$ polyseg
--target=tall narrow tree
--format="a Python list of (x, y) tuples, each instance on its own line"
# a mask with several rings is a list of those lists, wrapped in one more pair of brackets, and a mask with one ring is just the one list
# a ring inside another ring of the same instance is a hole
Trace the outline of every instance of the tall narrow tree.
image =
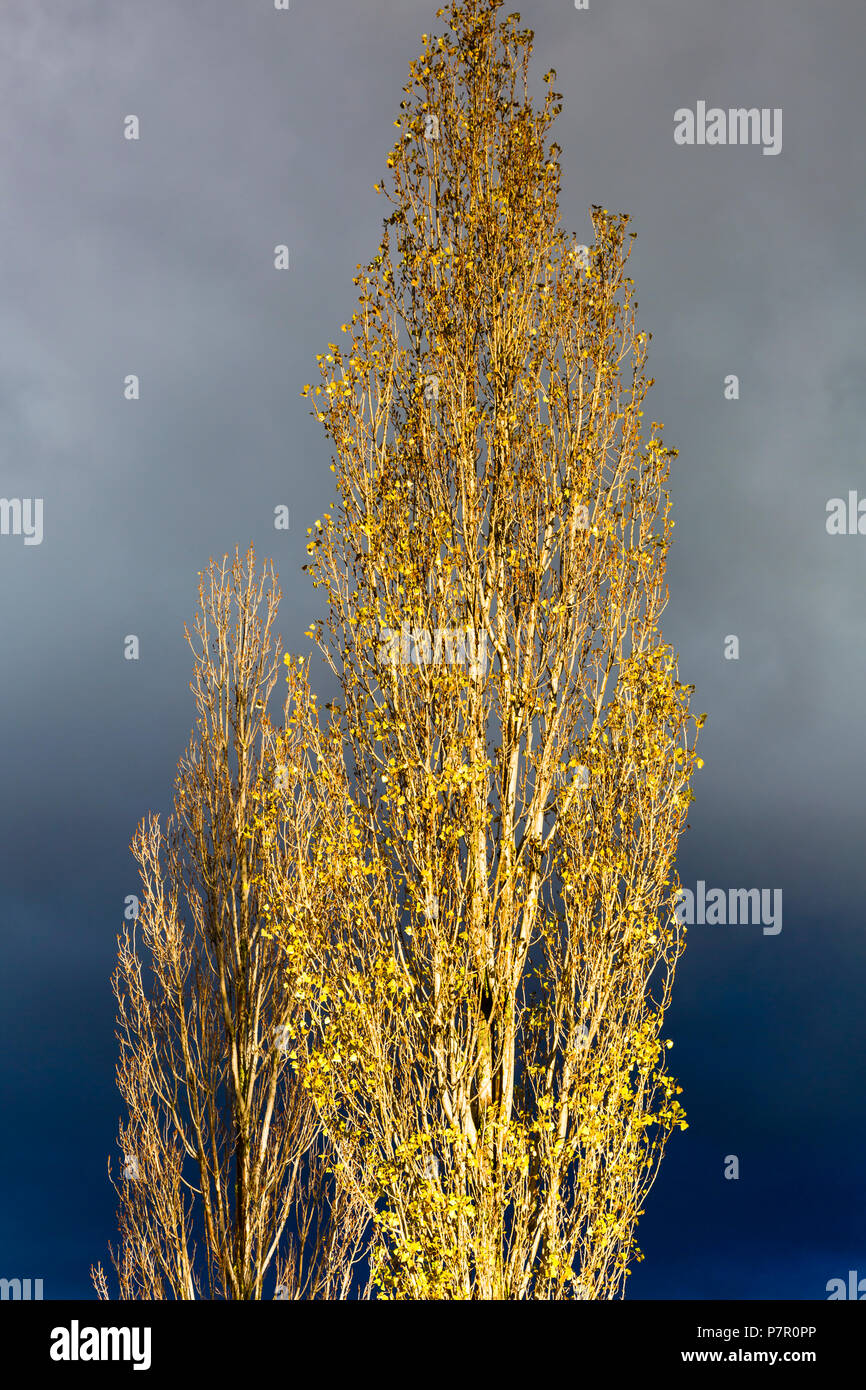
[[(116, 1181), (121, 1246), (113, 1257), (122, 1299), (232, 1299), (342, 1297), (349, 1287), (366, 1215), (331, 1169), (326, 1144), (310, 1098), (294, 1078), (287, 1056), (293, 1001), (286, 989), (286, 958), (268, 934), (258, 886), (263, 848), (253, 812), (265, 786), (281, 785), (289, 769), (275, 766), (266, 708), (279, 671), (279, 642), (272, 630), (280, 596), (272, 566), (257, 575), (253, 551), (210, 565), (199, 586), (199, 612), (189, 642), (194, 655), (195, 730), (176, 779), (173, 815), (164, 834), (155, 815), (140, 824), (132, 845), (142, 878), (140, 916), (119, 940), (118, 965), (113, 980), (118, 1006), (118, 1084), (127, 1112), (118, 1137), (124, 1163)], [(300, 795), (283, 819), (283, 844), (295, 853), (308, 850), (313, 803)], [(100, 1265), (93, 1273), (99, 1294), (108, 1297), (108, 1280)]]
[(532, 33), (497, 15), (502, 0), (452, 3), (445, 35), (428, 37), (410, 71), (383, 193), (393, 205), (376, 258), (358, 274), (359, 306), (320, 362), (322, 383), (305, 389), (333, 444), (336, 499), (309, 533), (310, 573), (329, 605), (314, 634), (342, 690), (328, 720), (317, 720), (307, 687), (293, 667), (292, 738), (298, 729), (318, 803), (311, 858), (302, 871), (317, 888), (318, 914), (304, 907), (276, 857), (269, 868), (271, 911), (304, 1007), (291, 1038), (298, 1071), (376, 1224), (373, 1266), (381, 1295), (400, 1298), (611, 1298), (621, 1295), (637, 1250), (636, 1225), (671, 1129), (686, 1124), (666, 1062), (663, 1022), (684, 937), (673, 915), (676, 849), (691, 797), (695, 717), (658, 623), (666, 602), (665, 559), (671, 537), (669, 460), (657, 422), (643, 424), (648, 334), (636, 328), (625, 217), (592, 207), (593, 245), (582, 248), (559, 224), (560, 148), (548, 138), (562, 98), (549, 87), (540, 112), (527, 91)]

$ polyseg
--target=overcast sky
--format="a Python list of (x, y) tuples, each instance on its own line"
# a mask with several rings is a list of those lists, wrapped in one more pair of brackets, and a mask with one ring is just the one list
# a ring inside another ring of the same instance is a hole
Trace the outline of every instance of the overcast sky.
[[(267, 0), (5, 0), (0, 11), (0, 497), (44, 499), (42, 544), (0, 534), (0, 1103), (0, 1277), (43, 1277), (46, 1297), (91, 1296), (87, 1272), (112, 1237), (114, 1197), (104, 1174), (117, 1126), (111, 974), (125, 895), (137, 888), (128, 840), (147, 810), (168, 811), (174, 769), (193, 722), (183, 624), (194, 612), (197, 570), (239, 543), (275, 560), (284, 594), (279, 625), (288, 647), (303, 652), (317, 597), (303, 575), (305, 529), (331, 498), (328, 445), (299, 392), (356, 302), (355, 265), (375, 255), (384, 209), (375, 192), (420, 34), (443, 31), (435, 0), (293, 0), (287, 14)], [(865, 373), (863, 72), (866, 26), (863, 0), (592, 0), (584, 13), (569, 0), (521, 0), (521, 19), (534, 29), (533, 96), (543, 103), (542, 73), (555, 65), (565, 106), (553, 133), (562, 148), (562, 219), (580, 240), (591, 241), (590, 203), (630, 214), (639, 327), (652, 332), (649, 407), (679, 454), (671, 477), (676, 525), (665, 630), (708, 718), (691, 824), (678, 861), (684, 885), (783, 889), (783, 927), (693, 925), (667, 1027), (691, 1128), (674, 1138), (643, 1223), (632, 1297), (825, 1298), (826, 1281), (866, 1267), (864, 1206), (863, 813), (866, 536), (827, 534), (827, 500), (866, 490), (860, 401)], [(697, 106), (783, 110), (781, 153), (767, 157), (760, 146), (676, 145), (674, 111)], [(140, 376), (141, 400), (123, 400), (126, 374)], [(276, 505), (291, 508), (290, 532), (273, 530)], [(125, 635), (140, 637), (140, 661), (123, 660)], [(290, 246), (290, 270), (274, 270), (273, 247)], [(126, 115), (139, 116), (140, 140), (122, 138)], [(722, 1176), (728, 1154), (740, 1158), (739, 1181)], [(727, 375), (739, 376), (739, 400), (724, 399)], [(739, 660), (724, 659), (726, 636), (739, 637)]]

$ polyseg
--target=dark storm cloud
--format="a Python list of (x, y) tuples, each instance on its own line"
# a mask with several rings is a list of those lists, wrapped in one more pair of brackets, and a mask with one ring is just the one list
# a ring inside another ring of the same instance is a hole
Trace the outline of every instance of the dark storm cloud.
[[(4, 190), (0, 266), (0, 496), (44, 498), (44, 543), (0, 536), (0, 727), (3, 731), (0, 855), (6, 1178), (0, 1214), (0, 1274), (45, 1277), (47, 1294), (87, 1293), (86, 1270), (110, 1236), (111, 1195), (102, 1177), (114, 1130), (112, 1006), (107, 984), (124, 895), (136, 887), (126, 843), (142, 813), (167, 809), (174, 766), (193, 716), (183, 630), (206, 559), (251, 540), (278, 565), (284, 593), (280, 628), (298, 651), (316, 601), (302, 573), (305, 528), (330, 498), (327, 444), (298, 394), (355, 301), (354, 265), (375, 253), (385, 204), (375, 196), (410, 60), (440, 23), (429, 0), (293, 0), (290, 12), (220, 0), (54, 4), (7, 0), (0, 14), (0, 155)], [(679, 860), (684, 882), (784, 888), (785, 927), (775, 939), (749, 927), (692, 927), (671, 1025), (692, 1128), (677, 1139), (647, 1222), (652, 1254), (633, 1281), (641, 1296), (786, 1296), (814, 1297), (864, 1249), (862, 1213), (849, 1212), (862, 1116), (856, 1058), (863, 1055), (860, 814), (864, 737), (864, 538), (825, 533), (825, 502), (866, 485), (859, 411), (864, 369), (862, 58), (866, 17), (859, 3), (596, 0), (582, 13), (565, 0), (522, 0), (522, 20), (535, 29), (534, 97), (548, 66), (558, 69), (563, 222), (590, 242), (589, 203), (631, 213), (640, 326), (652, 332), (650, 409), (680, 453), (672, 478), (676, 522), (666, 634), (709, 717), (692, 823)], [(769, 159), (756, 147), (677, 147), (673, 112), (697, 104), (784, 109), (783, 152)], [(837, 1192), (805, 1204), (802, 1194), (833, 1170)], [(726, 1152), (742, 1154), (740, 1183), (720, 1178)], [(273, 507), (291, 507), (291, 532), (273, 531)], [(122, 660), (125, 634), (141, 637), (141, 661)], [(123, 401), (126, 373), (140, 375), (141, 401)], [(290, 246), (291, 271), (273, 270), (274, 245)], [(740, 636), (740, 661), (722, 660), (725, 635)], [(141, 140), (122, 139), (123, 117), (140, 117)], [(722, 398), (727, 374), (739, 376), (740, 400)]]

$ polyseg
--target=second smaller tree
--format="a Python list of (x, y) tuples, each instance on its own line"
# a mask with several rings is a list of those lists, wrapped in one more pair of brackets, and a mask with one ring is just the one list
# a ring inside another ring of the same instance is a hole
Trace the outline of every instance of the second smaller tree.
[[(293, 1027), (288, 961), (268, 933), (259, 888), (264, 843), (254, 812), (263, 788), (283, 780), (274, 763), (266, 709), (278, 668), (280, 644), (272, 635), (280, 592), (271, 566), (257, 575), (252, 548), (245, 559), (210, 565), (199, 586), (199, 612), (189, 642), (194, 655), (195, 731), (177, 773), (173, 814), (164, 833), (155, 815), (140, 824), (132, 846), (143, 880), (139, 919), (122, 934), (113, 985), (118, 1004), (118, 1085), (128, 1113), (118, 1136), (124, 1165), (116, 1180), (121, 1247), (112, 1254), (122, 1299), (298, 1299), (346, 1297), (365, 1223), (361, 1210), (333, 1170), (311, 1099), (293, 1077), (287, 1041)], [(285, 855), (309, 854), (311, 804), (299, 794), (282, 822)], [(99, 1296), (109, 1297), (106, 1274), (100, 1265), (92, 1272)]]

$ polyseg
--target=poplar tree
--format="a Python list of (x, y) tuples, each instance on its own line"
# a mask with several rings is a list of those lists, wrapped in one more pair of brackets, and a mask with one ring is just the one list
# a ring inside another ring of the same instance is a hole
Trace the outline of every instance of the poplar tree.
[(274, 853), (267, 869), (269, 916), (292, 973), (292, 1062), (372, 1223), (371, 1266), (380, 1297), (433, 1299), (618, 1298), (637, 1259), (636, 1228), (671, 1130), (686, 1127), (662, 1032), (684, 934), (674, 915), (676, 850), (690, 804), (697, 718), (660, 627), (673, 522), (661, 422), (644, 423), (648, 338), (636, 323), (627, 217), (592, 205), (592, 245), (583, 246), (559, 223), (560, 147), (549, 137), (562, 103), (548, 71), (543, 107), (534, 109), (527, 79), (533, 36), (495, 0), (468, 0), (437, 12), (448, 24), (412, 64), (380, 193), (391, 204), (377, 256), (357, 274), (358, 306), (319, 362), (321, 382), (304, 390), (333, 447), (334, 501), (310, 530), (308, 572), (328, 604), (311, 630), (341, 695), (319, 717), (306, 663), (291, 663), (285, 759), (293, 789), (315, 788), (315, 829), (308, 858), (279, 851), (286, 793), (266, 790), (258, 808)]
[[(164, 828), (156, 814), (142, 820), (131, 844), (141, 874), (140, 911), (118, 939), (118, 960), (112, 982), (117, 1002), (118, 1084), (125, 1111), (117, 1137), (122, 1160), (114, 1169), (120, 1240), (112, 1255), (121, 1299), (231, 1300), (345, 1298), (367, 1219), (364, 1208), (334, 1175), (331, 1156), (314, 1105), (289, 1064), (287, 1037), (293, 1002), (286, 990), (286, 958), (268, 931), (260, 890), (263, 844), (253, 819), (263, 787), (279, 781), (266, 706), (280, 673), (280, 643), (273, 630), (280, 596), (272, 564), (258, 573), (252, 547), (246, 556), (214, 562), (200, 578), (198, 614), (187, 637), (194, 659), (195, 729), (177, 771), (173, 810)], [(298, 853), (306, 847), (315, 807), (300, 796), (283, 820), (283, 843)], [(108, 1277), (100, 1264), (92, 1272), (98, 1296), (109, 1297)]]

